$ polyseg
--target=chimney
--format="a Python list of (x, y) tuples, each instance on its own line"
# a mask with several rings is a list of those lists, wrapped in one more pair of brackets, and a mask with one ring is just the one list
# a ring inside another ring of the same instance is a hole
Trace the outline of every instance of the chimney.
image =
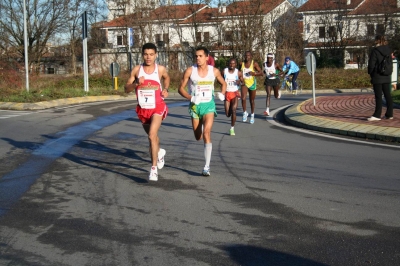
[[(227, 5), (223, 4), (219, 6), (219, 12), (222, 13), (226, 13), (226, 6)], [(400, 0), (397, 0), (399, 1), (400, 1)]]

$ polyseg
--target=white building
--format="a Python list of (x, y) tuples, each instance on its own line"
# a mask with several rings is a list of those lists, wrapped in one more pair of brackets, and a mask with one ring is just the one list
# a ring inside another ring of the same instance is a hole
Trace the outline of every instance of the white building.
[[(242, 55), (247, 50), (251, 50), (260, 58), (264, 59), (266, 53), (276, 51), (275, 34), (275, 26), (284, 14), (295, 9), (287, 0), (247, 0), (245, 1), (235, 1), (228, 5), (224, 5), (214, 8), (206, 4), (166, 5), (156, 6), (151, 0), (149, 5), (138, 7), (134, 10), (122, 9), (127, 14), (103, 23), (100, 27), (104, 30), (108, 44), (107, 48), (99, 52), (109, 54), (107, 61), (115, 60), (115, 54), (120, 53), (119, 60), (125, 57), (125, 61), (129, 50), (134, 53), (133, 60), (135, 64), (140, 62), (140, 46), (146, 42), (155, 42), (159, 47), (160, 61), (169, 68), (176, 69), (183, 69), (192, 62), (193, 48), (200, 45), (208, 47), (216, 58)], [(133, 28), (133, 48), (129, 48), (129, 28)], [(124, 12), (116, 10), (119, 5), (115, 4), (112, 17)]]
[(309, 51), (313, 51), (320, 56), (324, 56), (326, 60), (341, 60), (343, 64), (347, 68), (365, 67), (368, 58), (368, 49), (374, 44), (373, 40), (376, 34), (381, 34), (390, 38), (395, 32), (395, 28), (398, 27), (400, 11), (400, 0), (309, 0), (296, 11), (302, 16), (303, 32), (303, 39), (305, 43), (305, 54)]

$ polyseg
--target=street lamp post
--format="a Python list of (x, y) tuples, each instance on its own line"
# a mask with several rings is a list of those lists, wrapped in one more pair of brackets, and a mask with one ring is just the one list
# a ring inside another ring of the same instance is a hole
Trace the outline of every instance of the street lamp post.
[(27, 15), (26, 6), (26, 2), (27, 1), (23, 0), (23, 10), (24, 28), (24, 48), (25, 66), (25, 71), (26, 85), (26, 89), (28, 93), (29, 91), (29, 72), (28, 53), (28, 46), (27, 27)]

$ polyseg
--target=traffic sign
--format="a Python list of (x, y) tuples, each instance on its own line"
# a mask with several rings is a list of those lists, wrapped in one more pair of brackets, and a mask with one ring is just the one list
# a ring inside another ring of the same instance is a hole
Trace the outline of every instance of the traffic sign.
[(128, 28), (128, 43), (129, 47), (133, 47), (134, 45), (134, 29), (132, 28)]
[(120, 67), (118, 63), (114, 62), (112, 64), (111, 62), (110, 69), (110, 73), (112, 77), (114, 77), (118, 75), (120, 71)]
[(308, 73), (311, 75), (314, 73), (315, 73), (316, 67), (316, 60), (315, 55), (311, 52), (309, 52), (306, 57), (306, 65)]

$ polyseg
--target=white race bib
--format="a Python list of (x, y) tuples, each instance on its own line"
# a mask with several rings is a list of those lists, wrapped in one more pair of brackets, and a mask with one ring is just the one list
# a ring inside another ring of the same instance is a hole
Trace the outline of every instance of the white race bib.
[(225, 80), (227, 84), (227, 91), (234, 92), (232, 91), (236, 91), (238, 90), (238, 86), (235, 79), (227, 79)]
[(138, 92), (138, 102), (142, 109), (154, 109), (156, 106), (155, 102), (156, 104), (155, 90), (143, 90), (139, 89)]
[(244, 79), (252, 79), (252, 75), (250, 75), (251, 70), (249, 69), (243, 69), (243, 75)]
[(209, 102), (212, 100), (213, 90), (212, 82), (206, 81), (200, 81), (196, 86), (196, 97), (200, 98), (200, 103), (204, 103)]

